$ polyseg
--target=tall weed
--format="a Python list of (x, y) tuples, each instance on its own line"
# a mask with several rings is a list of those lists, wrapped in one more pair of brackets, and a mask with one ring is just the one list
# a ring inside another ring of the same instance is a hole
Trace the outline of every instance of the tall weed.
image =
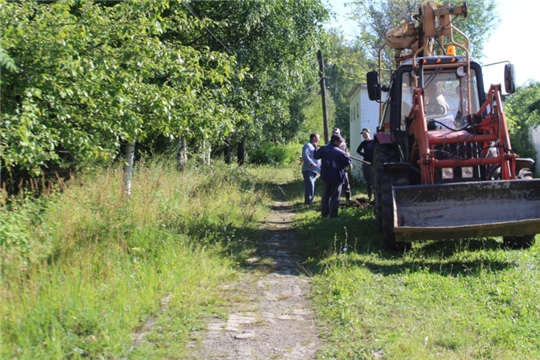
[[(175, 171), (174, 162), (163, 159), (137, 165), (130, 199), (122, 193), (122, 173), (120, 168), (111, 168), (73, 180), (62, 194), (54, 194), (45, 199), (22, 202), (0, 212), (1, 258), (2, 281), (0, 287), (3, 301), (0, 306), (2, 358), (72, 358), (161, 357), (181, 353), (185, 347), (189, 331), (200, 326), (201, 316), (220, 300), (216, 285), (236, 276), (236, 265), (242, 262), (250, 251), (250, 241), (259, 220), (265, 213), (265, 192), (253, 192), (253, 177), (243, 170), (223, 164), (202, 168), (192, 166), (181, 172)], [(134, 337), (141, 332), (147, 333), (149, 341), (134, 347)], [(146, 322), (151, 317), (158, 318), (155, 322)]]

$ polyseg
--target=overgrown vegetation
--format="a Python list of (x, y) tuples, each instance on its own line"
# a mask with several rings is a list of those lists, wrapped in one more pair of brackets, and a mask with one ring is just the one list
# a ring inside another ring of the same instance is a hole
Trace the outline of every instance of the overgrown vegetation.
[[(2, 300), (0, 307), (1, 329), (1, 357), (25, 359), (50, 358), (147, 358), (182, 357), (190, 331), (201, 326), (200, 317), (212, 310), (212, 305), (221, 301), (217, 287), (222, 281), (230, 281), (238, 276), (237, 270), (251, 250), (257, 224), (265, 213), (265, 188), (254, 191), (256, 179), (242, 168), (219, 165), (207, 168), (187, 168), (180, 174), (167, 161), (138, 164), (131, 198), (124, 197), (121, 190), (122, 176), (120, 169), (112, 168), (72, 180), (61, 192), (36, 200), (14, 201), (0, 211), (1, 276), (0, 289)], [(136, 348), (133, 341), (137, 334), (144, 331), (148, 341)], [(151, 327), (144, 326), (150, 317), (156, 317)], [(164, 299), (168, 299), (167, 307), (162, 305)]]

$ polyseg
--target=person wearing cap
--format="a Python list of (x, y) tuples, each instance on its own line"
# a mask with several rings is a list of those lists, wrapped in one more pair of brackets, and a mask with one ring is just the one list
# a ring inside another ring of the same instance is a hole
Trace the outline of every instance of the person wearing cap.
[[(363, 128), (361, 132), (364, 140), (360, 144), (357, 149), (357, 153), (362, 156), (365, 161), (372, 163), (373, 159), (374, 145), (374, 140), (371, 139), (370, 132), (369, 128)], [(363, 178), (365, 183), (368, 196), (368, 201), (372, 200), (371, 199), (372, 193), (372, 188), (371, 177), (372, 166), (364, 163), (362, 163), (362, 170)]]
[[(342, 188), (345, 194), (346, 200), (349, 201), (351, 200), (351, 189), (348, 174), (349, 173), (345, 172), (345, 181)], [(348, 155), (350, 155), (350, 154), (346, 143), (344, 139), (339, 148)], [(336, 127), (337, 128), (333, 128), (332, 135), (338, 135), (341, 137), (340, 129)], [(352, 169), (352, 165), (351, 163), (351, 167)]]
[(314, 159), (321, 159), (321, 178), (323, 184), (321, 206), (321, 215), (324, 219), (325, 217), (334, 218), (338, 216), (339, 204), (342, 186), (345, 180), (345, 170), (352, 162), (349, 156), (340, 149), (340, 145), (345, 141), (339, 134), (332, 135), (329, 143), (316, 150), (314, 154)]
[(320, 135), (315, 133), (310, 135), (310, 141), (303, 145), (302, 154), (302, 161), (303, 159), (302, 171), (304, 180), (305, 190), (305, 205), (311, 205), (314, 197), (315, 191), (315, 183), (317, 174), (320, 172), (320, 165), (321, 161), (314, 158), (313, 155), (315, 151), (318, 147), (318, 143), (320, 139)]

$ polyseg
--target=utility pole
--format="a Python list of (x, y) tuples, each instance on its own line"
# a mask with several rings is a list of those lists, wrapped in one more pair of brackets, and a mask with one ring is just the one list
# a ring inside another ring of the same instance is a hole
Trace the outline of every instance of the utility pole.
[(329, 142), (328, 116), (327, 111), (326, 96), (325, 73), (324, 62), (322, 54), (320, 50), (318, 50), (317, 55), (318, 60), (319, 64), (319, 71), (321, 91), (322, 103), (323, 116), (324, 134), (325, 143)]

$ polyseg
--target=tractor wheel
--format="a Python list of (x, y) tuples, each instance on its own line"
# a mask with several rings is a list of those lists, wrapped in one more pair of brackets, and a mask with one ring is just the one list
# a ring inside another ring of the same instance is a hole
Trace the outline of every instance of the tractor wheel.
[(383, 164), (387, 162), (395, 162), (400, 160), (399, 152), (397, 146), (393, 144), (386, 144), (374, 143), (374, 154), (372, 164), (372, 185), (374, 197), (374, 212), (377, 228), (382, 232), (382, 217), (381, 208), (382, 204), (381, 191), (382, 187), (381, 184), (384, 171)]
[(492, 165), (494, 166), (490, 166), (487, 170), (487, 179), (490, 180), (495, 181), (500, 180), (501, 176), (501, 172), (500, 165)]
[[(523, 236), (507, 236), (503, 237), (504, 246), (508, 248), (519, 249), (525, 249), (530, 247), (534, 245), (535, 241), (535, 235), (527, 235)], [(521, 180), (526, 180), (533, 179), (533, 175), (529, 168), (522, 168), (516, 177), (516, 179)]]
[(534, 245), (535, 241), (535, 235), (526, 235), (524, 236), (507, 236), (503, 237), (504, 245), (509, 248), (518, 249), (525, 249), (530, 247)]
[(382, 188), (381, 197), (382, 201), (381, 206), (383, 245), (387, 250), (398, 251), (403, 251), (411, 248), (411, 242), (396, 242), (394, 230), (394, 214), (393, 203), (392, 188), (394, 185), (399, 186), (405, 186), (409, 184), (408, 178), (406, 174), (384, 174), (382, 178)]

